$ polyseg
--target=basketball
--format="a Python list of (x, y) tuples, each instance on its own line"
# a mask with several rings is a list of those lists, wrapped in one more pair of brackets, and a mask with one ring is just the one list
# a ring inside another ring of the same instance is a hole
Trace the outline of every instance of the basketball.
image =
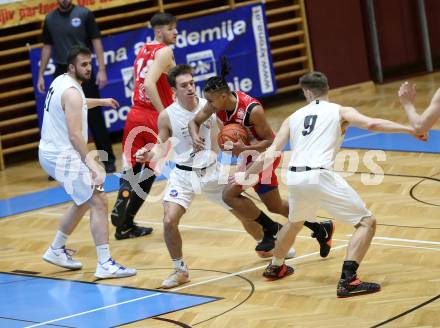
[[(236, 123), (235, 123), (225, 125), (219, 133), (217, 141), (219, 146), (222, 150), (229, 150), (232, 145), (231, 143), (236, 143), (240, 138), (245, 145), (249, 145), (248, 133), (244, 127)], [(230, 142), (228, 146), (228, 141)]]

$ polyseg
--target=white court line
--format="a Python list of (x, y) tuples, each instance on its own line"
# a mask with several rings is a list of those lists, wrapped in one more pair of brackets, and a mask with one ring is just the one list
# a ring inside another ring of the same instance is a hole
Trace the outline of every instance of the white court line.
[[(212, 231), (227, 232), (246, 233), (246, 231), (242, 229), (219, 228), (188, 225), (179, 224), (179, 227), (188, 229)], [(375, 236), (373, 239), (381, 240), (398, 241), (412, 243), (440, 245), (440, 242), (429, 241), (425, 240), (420, 240), (404, 239), (388, 237)], [(59, 213), (49, 212), (40, 211), (39, 214), (43, 215), (52, 216), (60, 216), (64, 213)], [(162, 222), (152, 221), (136, 221), (139, 223), (149, 224), (156, 225), (162, 225)], [(308, 239), (313, 239), (309, 236), (304, 236), (298, 235), (297, 238)], [(341, 239), (333, 238), (334, 241), (347, 242), (349, 241), (345, 239)], [(416, 248), (431, 250), (438, 250), (435, 248), (411, 247)], [(396, 245), (388, 244), (372, 243), (378, 245), (383, 245), (398, 246)], [(409, 246), (401, 245), (401, 247), (406, 248), (412, 248)], [(351, 234), (347, 234), (346, 237), (351, 237)], [(88, 215), (83, 216), (88, 218)]]
[(429, 244), (440, 245), (440, 242), (431, 241), (419, 240), (406, 239), (387, 237), (376, 237), (375, 235), (374, 239), (383, 240), (398, 241), (412, 243)]
[[(431, 241), (421, 240), (405, 239), (389, 237), (374, 236), (373, 239), (374, 240), (376, 239), (379, 240), (399, 241), (402, 242), (414, 243), (425, 244), (440, 245), (440, 242)], [(348, 234), (345, 236), (350, 237), (352, 236), (352, 234)]]
[[(138, 301), (157, 296), (164, 294), (159, 292), (149, 295), (126, 301), (117, 303), (110, 305), (78, 313), (60, 318), (55, 319), (32, 325), (24, 327), (26, 328), (37, 327), (56, 322), (76, 317), (95, 312), (115, 307), (121, 305)], [(185, 285), (181, 287), (170, 289), (169, 291), (173, 292), (205, 284), (212, 282), (221, 280), (247, 273), (259, 270), (266, 267), (266, 265), (256, 267), (225, 275), (207, 280), (196, 283)], [(287, 260), (285, 262), (297, 260), (320, 254), (319, 252), (316, 252), (308, 254), (295, 258)], [(347, 247), (347, 245), (342, 245), (332, 248), (332, 250), (335, 250)]]
[(372, 242), (371, 244), (373, 245), (388, 246), (404, 248), (419, 249), (436, 251), (440, 251), (440, 248), (439, 248), (431, 247), (433, 248), (417, 246), (407, 245), (401, 245), (385, 243), (380, 243)]

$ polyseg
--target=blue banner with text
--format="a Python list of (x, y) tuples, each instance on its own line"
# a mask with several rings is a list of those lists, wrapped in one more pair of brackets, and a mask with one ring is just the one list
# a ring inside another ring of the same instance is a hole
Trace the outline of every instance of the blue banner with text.
[[(194, 67), (194, 77), (198, 94), (200, 95), (205, 81), (210, 77), (220, 75), (221, 57), (225, 56), (231, 69), (229, 74), (226, 78), (232, 90), (240, 90), (247, 93), (256, 98), (268, 96), (276, 93), (276, 85), (270, 51), (265, 12), (263, 5), (251, 5), (221, 13), (188, 20), (177, 21), (178, 35), (174, 53), (177, 64), (187, 63)], [(123, 129), (127, 115), (131, 105), (131, 97), (133, 86), (133, 63), (137, 53), (144, 44), (154, 40), (153, 29), (145, 28), (108, 36), (102, 39), (105, 52), (106, 71), (108, 78), (108, 85), (101, 90), (101, 98), (113, 97), (119, 102), (121, 107), (117, 109), (103, 108), (106, 125), (110, 131), (117, 131)], [(41, 127), (45, 94), (40, 94), (36, 88), (41, 49), (37, 48), (30, 51), (30, 56), (39, 121)], [(55, 70), (55, 65), (51, 58), (44, 75), (46, 90), (52, 81)]]

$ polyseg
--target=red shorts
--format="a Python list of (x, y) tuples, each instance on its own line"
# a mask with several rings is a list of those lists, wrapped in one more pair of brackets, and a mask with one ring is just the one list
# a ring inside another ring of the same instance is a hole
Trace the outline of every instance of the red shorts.
[(136, 107), (132, 107), (127, 117), (126, 123), (123, 132), (122, 144), (124, 155), (127, 161), (132, 166), (136, 165), (136, 160), (134, 156), (137, 151), (148, 144), (157, 144), (158, 130), (157, 122), (159, 114), (156, 110)]
[(277, 176), (275, 172), (276, 168), (280, 165), (281, 157), (277, 157), (273, 163), (273, 165), (264, 171), (259, 174), (259, 182), (255, 185), (253, 187), (256, 193), (259, 194), (263, 194), (267, 192), (277, 188), (278, 186), (278, 181)]
[[(278, 181), (277, 176), (275, 172), (276, 168), (280, 165), (281, 157), (277, 157), (273, 163), (272, 166), (267, 169), (259, 174), (259, 179), (258, 183), (253, 186), (254, 189), (257, 194), (263, 194), (270, 191), (275, 189), (278, 188)], [(246, 165), (247, 167), (251, 162), (251, 160), (247, 160)], [(242, 172), (242, 170), (239, 166), (238, 170)]]

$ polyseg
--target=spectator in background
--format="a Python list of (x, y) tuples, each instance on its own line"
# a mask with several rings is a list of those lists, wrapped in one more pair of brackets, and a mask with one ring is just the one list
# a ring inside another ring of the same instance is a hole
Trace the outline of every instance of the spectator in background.
[[(54, 55), (56, 67), (54, 78), (67, 72), (67, 54), (69, 49), (73, 46), (78, 45), (85, 46), (95, 51), (99, 66), (99, 68), (96, 78), (93, 72), (90, 80), (85, 81), (82, 86), (84, 93), (87, 98), (100, 98), (98, 87), (103, 88), (107, 83), (107, 78), (105, 68), (103, 48), (100, 36), (100, 32), (92, 12), (86, 8), (72, 4), (72, 0), (58, 0), (58, 8), (49, 13), (45, 18), (43, 32), (43, 46), (41, 54), (41, 61), (38, 76), (38, 82), (37, 86), (40, 93), (44, 93), (46, 90), (44, 82), (44, 72), (48, 63), (53, 47), (55, 51)], [(105, 151), (109, 158), (100, 158), (104, 163), (105, 169), (108, 174), (116, 171), (115, 162), (115, 157), (113, 152), (109, 134), (106, 127), (101, 107), (97, 107), (89, 110), (88, 117), (88, 123), (92, 133), (95, 143), (97, 149)]]

